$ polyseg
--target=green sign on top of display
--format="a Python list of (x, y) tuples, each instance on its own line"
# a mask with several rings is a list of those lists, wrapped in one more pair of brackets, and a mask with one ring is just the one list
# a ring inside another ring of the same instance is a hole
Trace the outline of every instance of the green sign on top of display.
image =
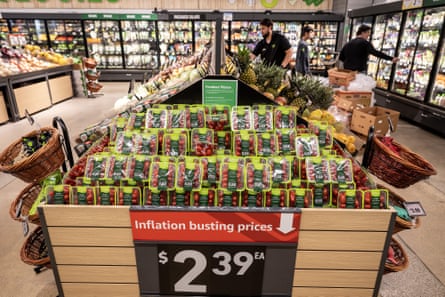
[(203, 79), (202, 82), (203, 105), (223, 105), (236, 106), (238, 99), (238, 81), (234, 80), (215, 80)]
[(97, 13), (99, 14), (92, 13), (90, 14), (84, 14), (82, 15), (82, 19), (87, 19), (108, 20), (148, 20), (153, 21), (158, 19), (158, 15), (156, 14), (106, 14)]
[(443, 5), (445, 4), (445, 0), (423, 0), (423, 6), (425, 7), (434, 6)]

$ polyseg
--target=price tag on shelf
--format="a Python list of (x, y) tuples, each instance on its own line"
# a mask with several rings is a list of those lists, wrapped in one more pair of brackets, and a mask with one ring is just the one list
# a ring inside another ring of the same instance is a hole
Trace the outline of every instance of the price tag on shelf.
[(299, 209), (214, 209), (210, 208), (180, 209), (135, 206), (130, 209), (130, 213), (141, 296), (165, 295), (172, 296), (192, 295), (197, 296), (278, 296), (291, 296), (301, 213)]
[(412, 217), (421, 216), (426, 216), (426, 213), (423, 208), (420, 202), (404, 202), (403, 204), (408, 213), (408, 215)]

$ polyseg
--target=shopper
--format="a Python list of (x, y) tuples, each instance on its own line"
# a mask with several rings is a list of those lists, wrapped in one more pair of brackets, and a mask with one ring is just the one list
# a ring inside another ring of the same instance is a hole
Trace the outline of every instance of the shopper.
[(280, 66), (284, 68), (288, 68), (290, 61), (292, 57), (292, 51), (291, 46), (289, 42), (283, 35), (273, 32), (273, 22), (269, 19), (265, 18), (260, 23), (261, 31), (263, 38), (255, 47), (251, 55), (251, 58), (254, 59), (259, 56), (260, 56), (264, 63), (270, 65), (275, 65)]
[(352, 39), (352, 40), (345, 44), (340, 53), (339, 60), (343, 62), (344, 69), (356, 71), (366, 73), (367, 67), (368, 58), (370, 54), (375, 56), (386, 60), (390, 60), (395, 64), (400, 58), (390, 56), (382, 52), (375, 49), (371, 42), (368, 41), (369, 37), (371, 33), (371, 27), (367, 25), (363, 24), (358, 28), (356, 38)]
[(310, 75), (311, 73), (310, 69), (309, 48), (307, 41), (313, 38), (314, 32), (313, 28), (309, 26), (304, 26), (303, 28), (302, 37), (299, 42), (298, 44), (296, 58), (296, 72), (302, 75)]

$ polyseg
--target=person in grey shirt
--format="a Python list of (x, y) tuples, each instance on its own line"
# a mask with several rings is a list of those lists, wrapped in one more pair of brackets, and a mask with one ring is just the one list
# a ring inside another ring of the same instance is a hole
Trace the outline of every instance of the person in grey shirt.
[(313, 38), (314, 34), (314, 32), (313, 28), (309, 26), (304, 26), (303, 29), (302, 37), (299, 42), (298, 44), (296, 56), (296, 72), (302, 75), (311, 75), (310, 66), (309, 49), (307, 41), (312, 38)]

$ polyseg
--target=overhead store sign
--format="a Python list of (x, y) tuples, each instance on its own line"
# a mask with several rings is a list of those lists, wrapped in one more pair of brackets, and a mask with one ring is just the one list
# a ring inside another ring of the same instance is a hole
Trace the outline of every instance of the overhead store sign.
[(402, 10), (412, 9), (422, 7), (423, 3), (423, 0), (404, 0), (402, 3)]
[(156, 14), (96, 14), (92, 13), (94, 14), (83, 14), (81, 19), (85, 19), (89, 20), (93, 19), (102, 20), (149, 20), (153, 21), (158, 19), (158, 15)]

